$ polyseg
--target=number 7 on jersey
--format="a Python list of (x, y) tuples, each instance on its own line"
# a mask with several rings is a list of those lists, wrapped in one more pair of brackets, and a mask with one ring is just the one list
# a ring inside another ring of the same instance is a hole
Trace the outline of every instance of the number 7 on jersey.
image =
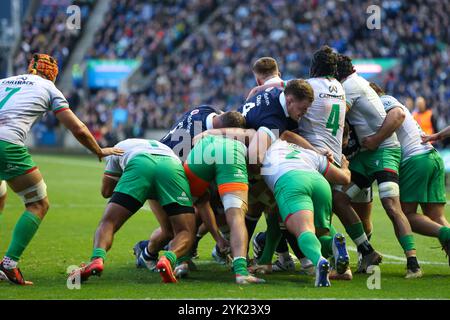
[(19, 91), (20, 91), (21, 88), (14, 88), (8, 87), (4, 90), (7, 92), (9, 92), (9, 94), (7, 94), (5, 98), (0, 101), (0, 109), (2, 109), (5, 104), (13, 95)]

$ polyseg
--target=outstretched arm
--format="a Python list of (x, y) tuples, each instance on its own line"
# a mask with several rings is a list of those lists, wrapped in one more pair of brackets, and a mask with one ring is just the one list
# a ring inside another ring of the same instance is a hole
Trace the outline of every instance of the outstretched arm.
[(426, 135), (422, 137), (422, 142), (424, 143), (438, 141), (443, 140), (449, 137), (450, 137), (450, 125), (439, 132), (431, 135)]
[(96, 141), (84, 123), (69, 109), (63, 111), (56, 114), (57, 119), (65, 126), (82, 145), (88, 149), (93, 153), (96, 154), (100, 161), (104, 157), (110, 155), (122, 155), (123, 151), (117, 148), (101, 148)]

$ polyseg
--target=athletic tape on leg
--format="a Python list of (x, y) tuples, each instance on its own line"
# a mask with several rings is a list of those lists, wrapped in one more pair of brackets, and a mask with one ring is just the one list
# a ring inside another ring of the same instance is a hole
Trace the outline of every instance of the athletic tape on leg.
[(393, 182), (384, 182), (379, 184), (379, 194), (381, 199), (386, 198), (394, 197), (398, 197), (399, 195), (399, 186), (397, 183)]
[[(26, 204), (38, 201), (44, 199), (47, 195), (46, 191), (47, 187), (44, 181), (45, 180), (42, 180), (36, 184), (35, 185), (17, 193), (17, 195), (21, 198), (24, 203), (25, 204)], [(34, 196), (29, 196), (29, 195), (33, 195)]]
[(7, 188), (6, 183), (5, 181), (1, 181), (0, 184), (0, 197), (4, 196), (7, 192)]
[(222, 196), (222, 200), (225, 211), (231, 208), (237, 208), (241, 209), (243, 205), (245, 202), (238, 196), (234, 194), (228, 193)]

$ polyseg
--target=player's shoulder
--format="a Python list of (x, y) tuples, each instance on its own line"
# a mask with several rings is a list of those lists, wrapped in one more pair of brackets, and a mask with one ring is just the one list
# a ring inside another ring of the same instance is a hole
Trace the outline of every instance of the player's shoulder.
[(200, 112), (207, 113), (219, 112), (221, 111), (217, 108), (211, 105), (204, 104), (204, 105), (197, 106), (197, 107), (191, 110), (192, 111), (190, 112), (195, 114)]
[(384, 95), (380, 97), (380, 98), (385, 108), (391, 108), (395, 106), (401, 107), (405, 107), (394, 97), (389, 95)]

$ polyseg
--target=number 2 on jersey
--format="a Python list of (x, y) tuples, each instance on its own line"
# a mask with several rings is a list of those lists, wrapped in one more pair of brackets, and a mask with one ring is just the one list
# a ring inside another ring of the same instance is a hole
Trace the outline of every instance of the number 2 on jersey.
[(340, 111), (340, 107), (339, 104), (333, 104), (332, 107), (330, 114), (330, 115), (327, 121), (326, 128), (331, 129), (332, 129), (332, 135), (335, 137), (339, 128)]
[(7, 94), (5, 98), (0, 101), (0, 109), (2, 109), (5, 104), (13, 95), (19, 91), (20, 91), (21, 88), (14, 88), (8, 87), (4, 90), (7, 92), (9, 92), (9, 94)]

